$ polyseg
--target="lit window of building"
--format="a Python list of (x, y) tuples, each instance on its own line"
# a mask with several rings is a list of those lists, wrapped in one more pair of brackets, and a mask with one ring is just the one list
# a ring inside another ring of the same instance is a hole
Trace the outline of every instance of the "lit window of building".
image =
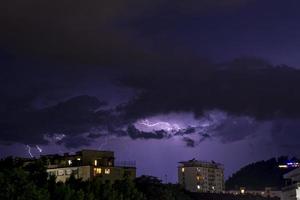
[(243, 188), (240, 189), (241, 194), (245, 194), (245, 189)]
[(204, 179), (200, 176), (196, 176), (196, 179), (199, 181)]
[(82, 158), (77, 158), (78, 161), (82, 160), (80, 159)]
[(68, 165), (72, 165), (72, 161), (70, 160), (68, 160)]
[(101, 174), (102, 171), (101, 168), (94, 168), (94, 175)]
[(94, 164), (96, 167), (98, 163), (97, 164), (97, 160), (96, 161), (95, 159)]
[(110, 174), (110, 169), (105, 169), (105, 174)]
[(58, 176), (63, 176), (64, 174), (64, 170), (58, 170), (58, 174), (57, 172)]
[(186, 168), (182, 168), (181, 170), (184, 174), (185, 169)]
[(201, 188), (201, 186), (199, 185), (197, 185), (197, 189), (200, 190)]

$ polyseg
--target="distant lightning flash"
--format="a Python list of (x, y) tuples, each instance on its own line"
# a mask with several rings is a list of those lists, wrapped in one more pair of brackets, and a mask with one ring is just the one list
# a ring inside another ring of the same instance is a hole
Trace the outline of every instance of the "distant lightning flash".
[(66, 137), (66, 135), (64, 134), (54, 134), (54, 139), (58, 141), (59, 141)]
[(179, 125), (175, 124), (171, 124), (167, 122), (160, 122), (154, 123), (150, 123), (149, 120), (146, 119), (146, 120), (141, 121), (140, 124), (148, 127), (159, 127), (163, 129), (167, 129), (165, 130), (170, 131), (174, 130), (176, 131), (180, 130), (180, 129)]
[(34, 157), (31, 152), (31, 147), (28, 145), (26, 145), (28, 152), (28, 153), (32, 159)]
[(41, 153), (43, 151), (37, 144), (36, 146), (37, 150)]

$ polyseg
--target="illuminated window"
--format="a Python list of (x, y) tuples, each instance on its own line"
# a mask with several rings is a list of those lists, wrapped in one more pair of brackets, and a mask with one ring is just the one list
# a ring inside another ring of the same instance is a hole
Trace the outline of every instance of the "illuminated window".
[(58, 176), (63, 176), (64, 174), (64, 170), (58, 170)]
[(94, 168), (94, 175), (101, 174), (102, 171), (101, 168)]
[(201, 186), (199, 185), (197, 185), (197, 189), (200, 190), (201, 188)]
[(110, 169), (105, 169), (105, 174), (110, 174)]
[(282, 168), (288, 168), (288, 166), (286, 165), (280, 165), (277, 167)]
[(95, 166), (97, 166), (97, 160), (95, 160), (94, 163)]
[(196, 178), (198, 181), (203, 180), (202, 176), (196, 176)]
[(184, 172), (185, 172), (185, 168), (182, 168), (181, 171)]
[(68, 165), (71, 165), (72, 163), (72, 161), (70, 160), (68, 160)]
[(82, 160), (80, 159), (82, 158), (77, 158), (78, 161)]
[(245, 193), (245, 189), (241, 189), (240, 191), (242, 195), (243, 194)]

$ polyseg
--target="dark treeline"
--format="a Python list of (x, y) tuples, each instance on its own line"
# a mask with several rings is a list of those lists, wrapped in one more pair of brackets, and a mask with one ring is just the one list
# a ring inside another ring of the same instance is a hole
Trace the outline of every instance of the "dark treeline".
[(189, 200), (191, 199), (182, 188), (177, 185), (171, 184), (162, 184), (161, 181), (154, 177), (146, 176), (142, 176), (133, 180), (125, 178), (114, 183), (104, 182), (99, 178), (95, 178), (90, 181), (83, 181), (71, 176), (66, 183), (58, 182), (57, 184), (54, 176), (48, 176), (44, 163), (40, 160), (24, 165), (23, 161), (9, 157), (0, 161), (0, 199), (3, 200), (133, 200), (155, 200), (159, 199), (166, 200)]
[(239, 190), (240, 187), (245, 187), (249, 190), (263, 190), (267, 187), (271, 187), (275, 189), (280, 190), (284, 186), (284, 182), (283, 175), (288, 172), (292, 170), (292, 168), (288, 169), (283, 169), (278, 167), (278, 165), (287, 163), (288, 162), (298, 162), (298, 158), (292, 158), (290, 159), (286, 156), (282, 156), (278, 158), (272, 158), (268, 160), (256, 162), (248, 165), (242, 168), (231, 176), (226, 182), (226, 190)]
[(174, 184), (162, 184), (162, 182), (155, 177), (147, 176), (143, 176), (139, 177), (134, 180), (128, 179), (125, 176), (123, 180), (117, 181), (113, 183), (108, 182), (104, 182), (99, 178), (95, 178), (89, 181), (83, 181), (72, 176), (65, 183), (59, 182), (57, 183), (54, 176), (48, 176), (45, 166), (42, 160), (38, 160), (24, 164), (24, 160), (9, 157), (4, 159), (0, 160), (0, 199), (3, 200), (199, 200), (237, 200), (262, 200), (267, 198), (256, 196), (237, 196), (226, 194), (204, 194), (190, 193), (186, 191), (178, 185)]

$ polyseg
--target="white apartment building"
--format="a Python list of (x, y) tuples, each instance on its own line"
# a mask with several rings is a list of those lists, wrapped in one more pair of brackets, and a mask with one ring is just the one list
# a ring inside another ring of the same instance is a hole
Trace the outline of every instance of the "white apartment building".
[(193, 192), (205, 192), (218, 193), (223, 192), (225, 188), (224, 183), (224, 169), (223, 165), (218, 163), (213, 162), (200, 161), (193, 159), (188, 161), (179, 162), (180, 164), (178, 167), (178, 180), (179, 184), (183, 186), (187, 190)]
[(282, 188), (282, 196), (281, 200), (300, 200), (300, 168), (297, 168), (284, 175), (284, 179), (286, 179), (286, 186)]

